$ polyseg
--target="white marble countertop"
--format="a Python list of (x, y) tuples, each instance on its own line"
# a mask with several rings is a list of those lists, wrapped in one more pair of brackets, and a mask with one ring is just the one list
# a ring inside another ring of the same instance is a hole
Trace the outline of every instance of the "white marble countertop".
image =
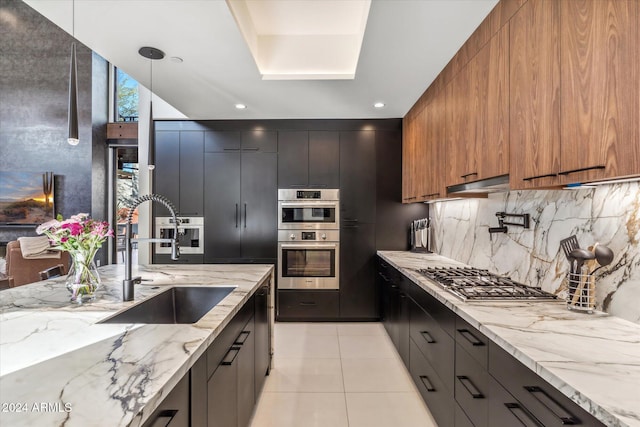
[(569, 311), (564, 302), (464, 302), (418, 273), (414, 269), (441, 266), (465, 266), (461, 263), (435, 254), (420, 254), (408, 252), (380, 251), (379, 255), (436, 298), (579, 405), (608, 426), (640, 426), (640, 325), (599, 312), (592, 314)]
[[(135, 287), (135, 301), (123, 303), (121, 282), (124, 275), (123, 265), (112, 265), (99, 268), (103, 283), (95, 302), (82, 305), (69, 303), (69, 293), (64, 285), (64, 277), (0, 291), (0, 425), (23, 426), (137, 426), (142, 424), (167, 394), (205, 351), (228, 322), (256, 290), (259, 284), (273, 272), (273, 265), (220, 264), (196, 265), (172, 264), (134, 267), (134, 276), (139, 275), (148, 280)], [(182, 285), (205, 286), (236, 286), (234, 290), (195, 324), (162, 325), (124, 324), (95, 324), (106, 318), (170, 287)]]

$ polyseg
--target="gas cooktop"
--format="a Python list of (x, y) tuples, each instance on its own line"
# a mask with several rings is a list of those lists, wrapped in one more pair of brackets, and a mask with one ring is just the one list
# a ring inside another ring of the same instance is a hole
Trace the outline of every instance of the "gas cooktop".
[(463, 267), (457, 268), (451, 267), (449, 268), (430, 268), (416, 270), (421, 274), (437, 283), (446, 290), (465, 301), (496, 300), (530, 300), (541, 301), (556, 300), (556, 296), (540, 289), (523, 285), (509, 278), (496, 275), (486, 270)]

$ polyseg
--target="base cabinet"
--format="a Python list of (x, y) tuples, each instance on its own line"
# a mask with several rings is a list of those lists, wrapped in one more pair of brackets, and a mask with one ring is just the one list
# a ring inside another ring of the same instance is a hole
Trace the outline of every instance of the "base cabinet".
[(541, 427), (568, 425), (595, 426), (604, 427), (602, 423), (493, 342), (480, 331), (445, 306), (378, 256), (377, 264), (378, 272), (377, 280), (381, 289), (382, 299), (381, 303), (383, 325), (407, 367), (416, 386), (438, 425), (461, 427), (491, 427), (514, 426)]
[(167, 396), (144, 424), (143, 427), (154, 427), (158, 426), (177, 427), (191, 427), (189, 415), (189, 375), (185, 375)]

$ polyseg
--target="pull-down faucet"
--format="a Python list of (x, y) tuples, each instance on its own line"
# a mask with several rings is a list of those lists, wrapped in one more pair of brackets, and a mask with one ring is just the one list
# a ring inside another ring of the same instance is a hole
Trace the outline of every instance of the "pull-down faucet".
[[(123, 281), (123, 301), (131, 301), (134, 297), (134, 284), (141, 283), (141, 277), (136, 277), (132, 278), (132, 242), (165, 243), (171, 243), (171, 259), (175, 261), (179, 258), (178, 228), (179, 224), (179, 220), (176, 214), (176, 210), (172, 203), (165, 197), (157, 194), (150, 194), (141, 196), (134, 200), (130, 207), (125, 227), (125, 277)], [(141, 204), (147, 201), (151, 201), (163, 204), (171, 213), (174, 225), (174, 234), (172, 239), (166, 238), (131, 238), (132, 226), (131, 222), (134, 210)]]

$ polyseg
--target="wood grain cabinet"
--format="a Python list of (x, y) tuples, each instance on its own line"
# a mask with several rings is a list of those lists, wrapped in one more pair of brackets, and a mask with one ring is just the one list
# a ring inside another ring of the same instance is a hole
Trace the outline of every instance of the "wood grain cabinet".
[(625, 0), (581, 0), (562, 2), (528, 0), (514, 16), (511, 22), (510, 53), (511, 181), (511, 189), (534, 188), (636, 175), (640, 174), (639, 113), (640, 84), (637, 55), (640, 50), (638, 38), (638, 2)]
[(509, 43), (508, 24), (500, 29), (461, 70), (446, 87), (446, 130), (447, 146), (446, 157), (449, 167), (446, 176), (446, 185), (449, 186), (509, 174), (509, 146), (508, 142), (509, 120), (508, 73)]

